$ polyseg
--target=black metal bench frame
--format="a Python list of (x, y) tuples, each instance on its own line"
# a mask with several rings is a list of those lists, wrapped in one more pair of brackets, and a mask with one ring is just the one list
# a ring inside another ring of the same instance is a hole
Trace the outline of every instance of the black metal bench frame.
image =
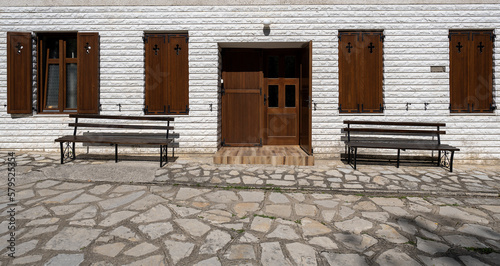
[[(60, 143), (61, 164), (64, 164), (64, 161), (69, 159), (73, 160), (76, 158), (75, 145), (76, 142), (85, 143), (93, 143), (114, 145), (115, 149), (115, 162), (118, 162), (118, 145), (154, 146), (159, 145), (160, 149), (160, 168), (168, 163), (168, 155), (167, 148), (172, 146), (172, 159), (175, 154), (174, 145), (171, 145), (173, 141), (169, 135), (169, 131), (174, 128), (170, 126), (170, 122), (175, 120), (171, 117), (157, 117), (135, 116), (118, 116), (96, 115), (70, 114), (69, 118), (75, 118), (75, 123), (69, 123), (69, 127), (74, 127), (73, 135), (67, 135), (54, 140)], [(166, 130), (165, 138), (160, 138), (142, 137), (138, 134), (127, 136), (116, 136), (103, 134), (96, 136), (89, 136), (77, 135), (77, 131), (78, 127), (93, 128), (116, 128), (121, 129), (152, 130)], [(117, 120), (148, 121), (167, 122), (167, 126), (147, 125), (115, 124), (79, 123), (78, 118), (83, 119), (96, 119)]]
[[(358, 148), (379, 149), (393, 149), (397, 150), (397, 163), (396, 167), (399, 168), (401, 150), (425, 150), (438, 151), (437, 167), (442, 166), (449, 169), (451, 173), (453, 170), (453, 162), (454, 152), (460, 149), (446, 144), (441, 143), (440, 135), (447, 133), (441, 129), (447, 125), (442, 123), (383, 122), (369, 121), (351, 121), (347, 120), (343, 122), (348, 126), (343, 129), (347, 136), (345, 143), (348, 153), (348, 162), (355, 170), (357, 166), (357, 152)], [(432, 143), (419, 143), (412, 139), (399, 138), (393, 141), (384, 140), (380, 141), (375, 138), (365, 138), (362, 140), (351, 140), (351, 132), (370, 134), (372, 136), (403, 135), (426, 136), (436, 137), (438, 139)], [(351, 125), (370, 126), (376, 127), (368, 127), (352, 128)], [(404, 129), (395, 129), (391, 126), (396, 126), (406, 128)], [(436, 128), (429, 131), (429, 127)], [(421, 128), (427, 128), (425, 130)]]

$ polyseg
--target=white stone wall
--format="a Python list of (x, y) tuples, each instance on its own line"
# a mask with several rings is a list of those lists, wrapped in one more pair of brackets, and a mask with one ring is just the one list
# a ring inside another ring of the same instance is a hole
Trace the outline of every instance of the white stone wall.
[[(306, 5), (195, 6), (3, 6), (0, 10), (0, 149), (12, 150), (17, 149), (57, 150), (58, 146), (53, 140), (61, 135), (73, 133), (67, 124), (71, 120), (65, 115), (12, 116), (6, 113), (6, 36), (8, 31), (46, 32), (51, 31), (91, 31), (100, 33), (101, 114), (141, 115), (144, 101), (144, 45), (142, 39), (144, 32), (189, 32), (189, 71), (190, 115), (176, 117), (175, 132), (180, 133), (181, 153), (214, 153), (217, 149), (220, 131), (218, 116), (219, 101), (218, 92), (220, 70), (219, 43), (268, 42), (313, 42), (313, 99), (318, 109), (313, 111), (312, 134), (315, 155), (319, 157), (337, 157), (344, 148), (340, 140), (343, 119), (443, 122), (447, 123), (447, 132), (442, 141), (459, 147), (461, 151), (455, 157), (459, 160), (481, 160), (500, 159), (500, 118), (498, 110), (491, 114), (476, 114), (456, 115), (449, 112), (449, 52), (448, 30), (453, 29), (491, 29), (500, 35), (500, 4), (414, 4), (410, 5), (390, 4), (362, 5)], [(386, 109), (382, 115), (340, 115), (338, 111), (338, 30), (383, 30), (386, 37), (384, 44), (384, 102)], [(496, 81), (500, 76), (500, 48), (499, 37), (495, 40), (494, 57), (494, 101), (500, 106), (500, 87)], [(264, 36), (262, 22), (265, 18), (272, 22), (270, 36)], [(446, 73), (431, 73), (430, 66), (446, 66)], [(428, 110), (424, 111), (424, 102), (429, 103)], [(122, 104), (122, 111), (118, 112), (118, 104)], [(411, 103), (407, 112), (405, 103)], [(209, 104), (214, 104), (212, 113)]]

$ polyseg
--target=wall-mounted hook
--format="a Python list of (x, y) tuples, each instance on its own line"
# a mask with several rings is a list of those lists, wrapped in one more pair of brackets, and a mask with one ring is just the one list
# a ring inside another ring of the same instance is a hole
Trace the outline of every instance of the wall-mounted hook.
[(213, 105), (211, 102), (209, 105), (210, 108), (210, 112), (214, 111), (213, 110)]
[(318, 110), (317, 109), (317, 103), (313, 103), (314, 107), (314, 111)]
[(121, 104), (117, 104), (117, 105), (119, 108), (119, 112), (121, 112), (121, 106), (122, 108)]
[(427, 110), (427, 105), (428, 107), (429, 103), (424, 103), (424, 110)]
[(408, 111), (409, 107), (410, 104), (411, 106), (411, 103), (406, 103), (406, 111)]

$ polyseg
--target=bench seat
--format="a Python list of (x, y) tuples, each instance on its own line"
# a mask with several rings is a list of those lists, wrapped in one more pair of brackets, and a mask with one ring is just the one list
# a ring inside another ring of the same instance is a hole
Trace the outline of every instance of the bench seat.
[(88, 136), (78, 135), (74, 136), (72, 135), (68, 135), (59, 138), (54, 141), (59, 142), (73, 142), (96, 143), (114, 144), (127, 145), (167, 145), (171, 143), (173, 139), (148, 138), (144, 138), (128, 136), (122, 136), (118, 137), (114, 136), (106, 136), (106, 135), (95, 137), (97, 136)]

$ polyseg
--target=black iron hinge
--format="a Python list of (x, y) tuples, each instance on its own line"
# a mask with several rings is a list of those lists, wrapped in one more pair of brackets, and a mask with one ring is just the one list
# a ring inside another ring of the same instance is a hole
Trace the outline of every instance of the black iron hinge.
[(490, 111), (493, 111), (497, 109), (497, 108), (496, 104), (492, 103), (491, 105), (490, 103)]
[(383, 42), (384, 42), (385, 36), (386, 35), (381, 34), (380, 37), (380, 41)]
[(338, 109), (340, 111), (342, 111), (342, 108), (340, 103)]
[(148, 114), (149, 110), (148, 112), (148, 106), (147, 104), (145, 108), (143, 108), (144, 113), (147, 114)]
[(380, 110), (382, 113), (385, 108), (381, 103), (380, 105)]
[(225, 93), (225, 89), (222, 83), (221, 88), (221, 92), (220, 90), (221, 95), (224, 95)]

